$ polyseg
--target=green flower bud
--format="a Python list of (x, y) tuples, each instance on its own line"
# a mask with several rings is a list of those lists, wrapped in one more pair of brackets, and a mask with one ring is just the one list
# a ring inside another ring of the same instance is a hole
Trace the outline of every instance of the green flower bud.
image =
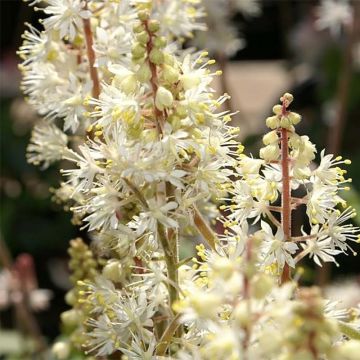
[(179, 72), (174, 68), (168, 65), (164, 65), (163, 69), (163, 73), (162, 73), (164, 81), (168, 82), (169, 83), (174, 83), (178, 81), (179, 77)]
[(144, 21), (148, 20), (150, 15), (148, 11), (147, 10), (143, 10), (138, 12), (138, 16), (139, 20)]
[(55, 358), (59, 360), (63, 360), (68, 359), (71, 350), (70, 347), (69, 343), (64, 341), (57, 341), (52, 347), (51, 351)]
[(119, 78), (118, 76), (115, 76), (112, 83), (113, 84), (125, 93), (130, 94), (135, 92), (137, 88), (137, 83), (136, 76), (134, 75), (127, 75), (129, 76)]
[(259, 154), (261, 158), (268, 162), (274, 161), (278, 160), (278, 159), (280, 155), (280, 149), (277, 143), (269, 145), (268, 145), (263, 148), (261, 148)]
[(167, 53), (164, 53), (164, 63), (168, 65), (173, 66), (175, 61), (174, 62), (174, 58), (171, 54)]
[(134, 44), (131, 51), (134, 58), (142, 58), (145, 54), (146, 49), (145, 48), (143, 45), (138, 42)]
[(165, 108), (172, 106), (173, 102), (173, 97), (172, 93), (168, 90), (161, 86), (160, 86), (157, 91), (155, 99), (155, 104), (158, 109), (162, 111)]
[(76, 296), (73, 289), (69, 291), (68, 291), (65, 296), (65, 301), (68, 305), (73, 306), (76, 304)]
[(280, 123), (280, 127), (282, 128), (289, 129), (291, 125), (291, 123), (288, 117), (286, 116), (281, 116)]
[(155, 20), (150, 20), (148, 23), (148, 28), (150, 32), (154, 32), (153, 33), (158, 31), (160, 27), (160, 25), (159, 21)]
[(143, 24), (139, 22), (135, 24), (133, 28), (133, 30), (135, 33), (139, 33), (145, 31), (145, 28)]
[(144, 83), (150, 80), (151, 78), (151, 71), (148, 64), (147, 63), (143, 63), (139, 68), (139, 69), (136, 74), (137, 79), (141, 82)]
[(165, 37), (161, 36), (162, 37), (156, 37), (153, 42), (155, 47), (160, 48), (161, 48), (165, 47), (167, 42)]
[(270, 128), (270, 129), (274, 129), (278, 128), (280, 124), (279, 121), (278, 117), (276, 116), (271, 116), (266, 119), (266, 126)]
[(278, 141), (279, 139), (277, 134), (276, 131), (270, 131), (270, 132), (264, 135), (263, 137), (263, 141), (264, 145), (268, 145)]
[(277, 115), (280, 115), (282, 112), (282, 105), (278, 105), (280, 104), (276, 105), (273, 107), (273, 113)]
[(81, 317), (78, 311), (74, 309), (71, 309), (64, 312), (60, 315), (62, 323), (66, 326), (69, 327), (76, 327), (79, 323), (80, 325)]
[(150, 61), (155, 64), (158, 65), (162, 64), (164, 61), (164, 54), (159, 50), (155, 48), (153, 48), (150, 53), (149, 56)]
[(289, 120), (290, 120), (293, 125), (297, 125), (301, 120), (301, 116), (298, 114), (294, 112), (290, 112), (288, 115)]
[(141, 32), (136, 35), (136, 39), (142, 44), (146, 44), (149, 40), (150, 37), (149, 36), (147, 32), (145, 31), (143, 31)]

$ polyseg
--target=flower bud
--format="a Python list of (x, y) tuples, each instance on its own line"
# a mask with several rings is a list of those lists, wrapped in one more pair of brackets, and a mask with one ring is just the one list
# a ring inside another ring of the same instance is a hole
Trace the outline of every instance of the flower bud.
[(160, 27), (160, 24), (158, 20), (150, 20), (148, 23), (148, 28), (150, 32), (154, 32), (153, 33), (158, 31)]
[(63, 324), (68, 327), (76, 327), (80, 322), (80, 316), (78, 311), (74, 309), (71, 309), (61, 313), (60, 317)]
[(290, 112), (288, 115), (289, 120), (290, 120), (293, 125), (297, 125), (301, 120), (301, 116), (298, 114), (294, 112)]
[(277, 115), (281, 115), (282, 111), (282, 105), (278, 104), (274, 106), (273, 109), (272, 108), (274, 114)]
[(277, 116), (271, 116), (266, 119), (266, 126), (270, 128), (271, 129), (277, 129), (275, 128), (279, 127), (279, 120)]
[(135, 75), (131, 74), (132, 75), (124, 76), (126, 77), (115, 76), (112, 82), (112, 84), (124, 92), (124, 93), (129, 94), (135, 92), (137, 88), (137, 81)]
[(76, 297), (74, 293), (74, 292), (73, 288), (72, 290), (68, 291), (65, 296), (65, 301), (68, 305), (73, 306), (75, 305), (76, 301)]
[(141, 32), (136, 35), (136, 39), (142, 44), (146, 44), (149, 40), (149, 36), (147, 32), (145, 31), (143, 31)]
[(134, 58), (140, 58), (144, 56), (146, 51), (144, 46), (138, 42), (134, 44), (131, 51)]
[(70, 354), (70, 344), (64, 341), (59, 341), (53, 344), (51, 351), (52, 353), (55, 357), (56, 358), (60, 360), (64, 360), (68, 358)]
[(263, 141), (264, 145), (268, 145), (278, 141), (279, 139), (277, 134), (276, 131), (270, 131), (270, 132), (264, 135), (263, 137)]
[(169, 83), (175, 83), (179, 78), (179, 72), (174, 68), (168, 65), (164, 65), (163, 70), (163, 74), (162, 72), (163, 78), (164, 80)]
[(155, 99), (155, 104), (158, 109), (162, 111), (164, 108), (169, 107), (173, 104), (173, 97), (172, 93), (168, 90), (161, 86), (160, 86), (157, 91)]
[(280, 101), (282, 101), (285, 105), (285, 107), (288, 107), (291, 103), (293, 100), (293, 95), (289, 93), (285, 93), (280, 99)]
[(104, 267), (102, 271), (103, 275), (105, 278), (114, 282), (120, 282), (121, 280), (121, 263), (117, 261), (109, 261)]
[(150, 53), (149, 56), (150, 61), (155, 64), (158, 65), (162, 64), (164, 61), (164, 55), (161, 51), (156, 48), (153, 48)]
[(261, 158), (268, 162), (274, 161), (278, 159), (280, 155), (280, 151), (279, 147), (277, 143), (269, 145), (265, 146), (267, 147), (261, 148), (259, 153)]
[(135, 24), (133, 28), (133, 30), (135, 33), (139, 33), (146, 30), (145, 29), (145, 28), (143, 24), (139, 22), (140, 23)]
[(160, 37), (156, 37), (153, 42), (155, 47), (160, 48), (161, 48), (165, 47), (167, 42), (166, 43), (166, 38), (162, 36)]
[(246, 327), (250, 324), (251, 320), (251, 315), (249, 312), (248, 304), (246, 302), (242, 301), (243, 302), (238, 303), (233, 313), (234, 318), (237, 324), (242, 327)]
[(139, 20), (144, 21), (148, 20), (150, 15), (148, 11), (144, 10), (138, 12), (138, 16)]
[(146, 63), (142, 63), (144, 64), (141, 64), (136, 74), (137, 79), (141, 82), (144, 83), (150, 80), (151, 78), (151, 71), (148, 64)]
[(288, 117), (286, 116), (281, 116), (280, 125), (280, 127), (287, 129), (289, 129), (291, 125), (291, 123)]

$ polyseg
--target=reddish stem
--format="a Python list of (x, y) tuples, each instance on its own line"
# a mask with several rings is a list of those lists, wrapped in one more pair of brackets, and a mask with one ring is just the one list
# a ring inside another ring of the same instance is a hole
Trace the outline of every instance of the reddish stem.
[[(154, 112), (155, 112), (156, 124), (158, 131), (158, 132), (161, 136), (163, 133), (163, 113), (156, 107), (155, 100), (158, 87), (157, 68), (155, 64), (153, 63), (148, 59), (148, 62), (151, 73), (151, 77), (150, 81), (152, 88), (153, 92)], [(149, 55), (153, 47), (153, 36), (151, 32), (148, 27), (148, 21), (144, 21), (144, 23), (145, 29), (149, 36), (149, 39), (146, 45), (146, 49), (148, 54)]]
[[(284, 241), (289, 241), (291, 237), (291, 192), (290, 187), (289, 164), (288, 141), (288, 136), (287, 129), (281, 127), (281, 157), (282, 179), (282, 191), (281, 206), (282, 210), (281, 215), (281, 223), (282, 227), (285, 237)], [(291, 275), (289, 265), (285, 263), (281, 277), (281, 284), (285, 282), (290, 280)], [(283, 115), (287, 114), (286, 113), (286, 108), (283, 104)]]
[[(98, 98), (100, 93), (100, 84), (97, 69), (94, 65), (95, 63), (95, 53), (93, 49), (93, 34), (91, 28), (90, 19), (83, 19), (84, 32), (86, 44), (88, 60), (89, 60), (89, 65), (90, 75), (93, 85), (92, 91), (92, 95), (94, 98)], [(84, 10), (85, 9), (87, 9), (87, 2), (85, 2)]]

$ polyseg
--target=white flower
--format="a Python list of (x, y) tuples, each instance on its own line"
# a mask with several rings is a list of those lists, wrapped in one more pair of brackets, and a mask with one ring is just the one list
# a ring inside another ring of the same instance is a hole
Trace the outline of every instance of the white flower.
[(353, 20), (353, 10), (351, 6), (347, 0), (322, 0), (319, 8), (318, 9), (318, 20), (316, 21), (316, 25), (320, 31), (321, 30), (329, 28), (333, 35), (339, 35), (341, 30), (342, 26), (346, 26), (350, 24)]
[(313, 224), (321, 223), (322, 224), (329, 218), (330, 214), (336, 205), (343, 200), (337, 195), (338, 188), (334, 185), (329, 185), (323, 184), (318, 181), (313, 183), (313, 187), (312, 191), (308, 194), (307, 210), (307, 214), (309, 218)]
[(340, 250), (336, 250), (332, 248), (331, 240), (332, 239), (328, 238), (323, 240), (314, 240), (310, 239), (306, 241), (306, 244), (301, 244), (302, 248), (309, 253), (309, 257), (314, 259), (314, 261), (318, 266), (322, 266), (321, 261), (326, 262), (334, 262), (336, 265), (337, 263), (335, 259), (333, 255), (337, 255), (342, 252)]
[(64, 153), (67, 148), (68, 138), (56, 125), (49, 123), (45, 121), (41, 121), (34, 127), (30, 141), (30, 143), (27, 148), (27, 158), (28, 162), (37, 165), (43, 163), (42, 168), (47, 168), (51, 164), (61, 159)]
[(264, 266), (269, 265), (276, 263), (280, 268), (284, 268), (285, 262), (290, 266), (294, 268), (295, 266), (295, 262), (292, 256), (297, 251), (298, 247), (296, 243), (284, 240), (284, 234), (282, 229), (278, 228), (276, 233), (274, 236), (270, 226), (266, 222), (262, 221), (261, 224), (262, 231), (264, 232), (264, 242), (262, 246)]
[(129, 65), (130, 61), (131, 48), (131, 44), (132, 36), (128, 28), (121, 26), (117, 26), (115, 29), (112, 27), (105, 29), (101, 27), (96, 27), (96, 37), (94, 47), (97, 56), (96, 59), (96, 65), (100, 67), (101, 66), (108, 66), (115, 63), (118, 64)]
[(43, 10), (45, 14), (50, 15), (49, 17), (43, 20), (44, 27), (47, 29), (52, 29), (59, 30), (61, 39), (68, 35), (70, 40), (74, 40), (77, 30), (78, 29), (82, 29), (83, 25), (82, 23), (82, 19), (88, 19), (91, 15), (91, 11), (83, 9), (83, 2), (80, 0), (47, 0), (48, 5)]
[(346, 210), (341, 213), (336, 210), (331, 212), (326, 223), (324, 224), (319, 233), (320, 235), (329, 237), (331, 241), (332, 248), (339, 248), (342, 252), (346, 252), (346, 250), (352, 248), (346, 243), (349, 241), (358, 242), (359, 239), (360, 229), (356, 227), (351, 224), (343, 224), (347, 221), (356, 216), (356, 212), (350, 206)]

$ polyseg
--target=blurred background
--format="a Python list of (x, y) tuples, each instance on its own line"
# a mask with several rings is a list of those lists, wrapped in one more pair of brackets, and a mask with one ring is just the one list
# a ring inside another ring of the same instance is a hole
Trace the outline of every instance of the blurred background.
[[(318, 1), (304, 0), (269, 0), (259, 1), (255, 10), (251, 12), (232, 7), (231, 0), (223, 18), (217, 19), (210, 0), (205, 0), (209, 15), (208, 22), (210, 34), (198, 34), (192, 42), (187, 44), (207, 48), (223, 71), (224, 77), (214, 85), (219, 92), (227, 92), (233, 96), (227, 108), (232, 111), (239, 110), (234, 120), (241, 129), (241, 139), (247, 151), (257, 155), (265, 128), (264, 119), (271, 114), (271, 109), (285, 91), (292, 93), (295, 98), (292, 109), (304, 116), (299, 128), (299, 134), (307, 134), (316, 145), (319, 153), (324, 146), (331, 152), (352, 160), (352, 165), (348, 167), (348, 176), (353, 179), (352, 190), (346, 193), (348, 203), (360, 210), (360, 37), (359, 24), (338, 27), (340, 15), (337, 11), (328, 14), (329, 28), (320, 29), (319, 22)], [(71, 216), (52, 200), (51, 186), (57, 187), (59, 176), (56, 168), (50, 168), (44, 171), (27, 164), (25, 154), (32, 127), (38, 117), (24, 101), (19, 89), (20, 75), (17, 69), (18, 59), (16, 51), (20, 44), (25, 22), (36, 23), (38, 14), (20, 0), (1, 1), (0, 99), (1, 155), (0, 190), (1, 194), (0, 223), (2, 254), (8, 250), (6, 256), (0, 256), (0, 268), (9, 260), (34, 293), (35, 314), (42, 331), (50, 340), (58, 335), (59, 314), (66, 309), (63, 297), (69, 286), (67, 268), (67, 247), (70, 239), (81, 235), (78, 228), (71, 224)], [(304, 283), (339, 281), (327, 291), (342, 290), (342, 296), (360, 300), (358, 276), (360, 268), (356, 256), (339, 257), (340, 268), (326, 267), (325, 271), (320, 272), (305, 264)], [(19, 340), (11, 330), (15, 328), (16, 310), (11, 304), (15, 300), (7, 298), (6, 291), (9, 281), (0, 269), (0, 357), (18, 346)], [(354, 1), (353, 18), (359, 23), (359, 12), (360, 1)], [(360, 216), (353, 220), (360, 226)]]

